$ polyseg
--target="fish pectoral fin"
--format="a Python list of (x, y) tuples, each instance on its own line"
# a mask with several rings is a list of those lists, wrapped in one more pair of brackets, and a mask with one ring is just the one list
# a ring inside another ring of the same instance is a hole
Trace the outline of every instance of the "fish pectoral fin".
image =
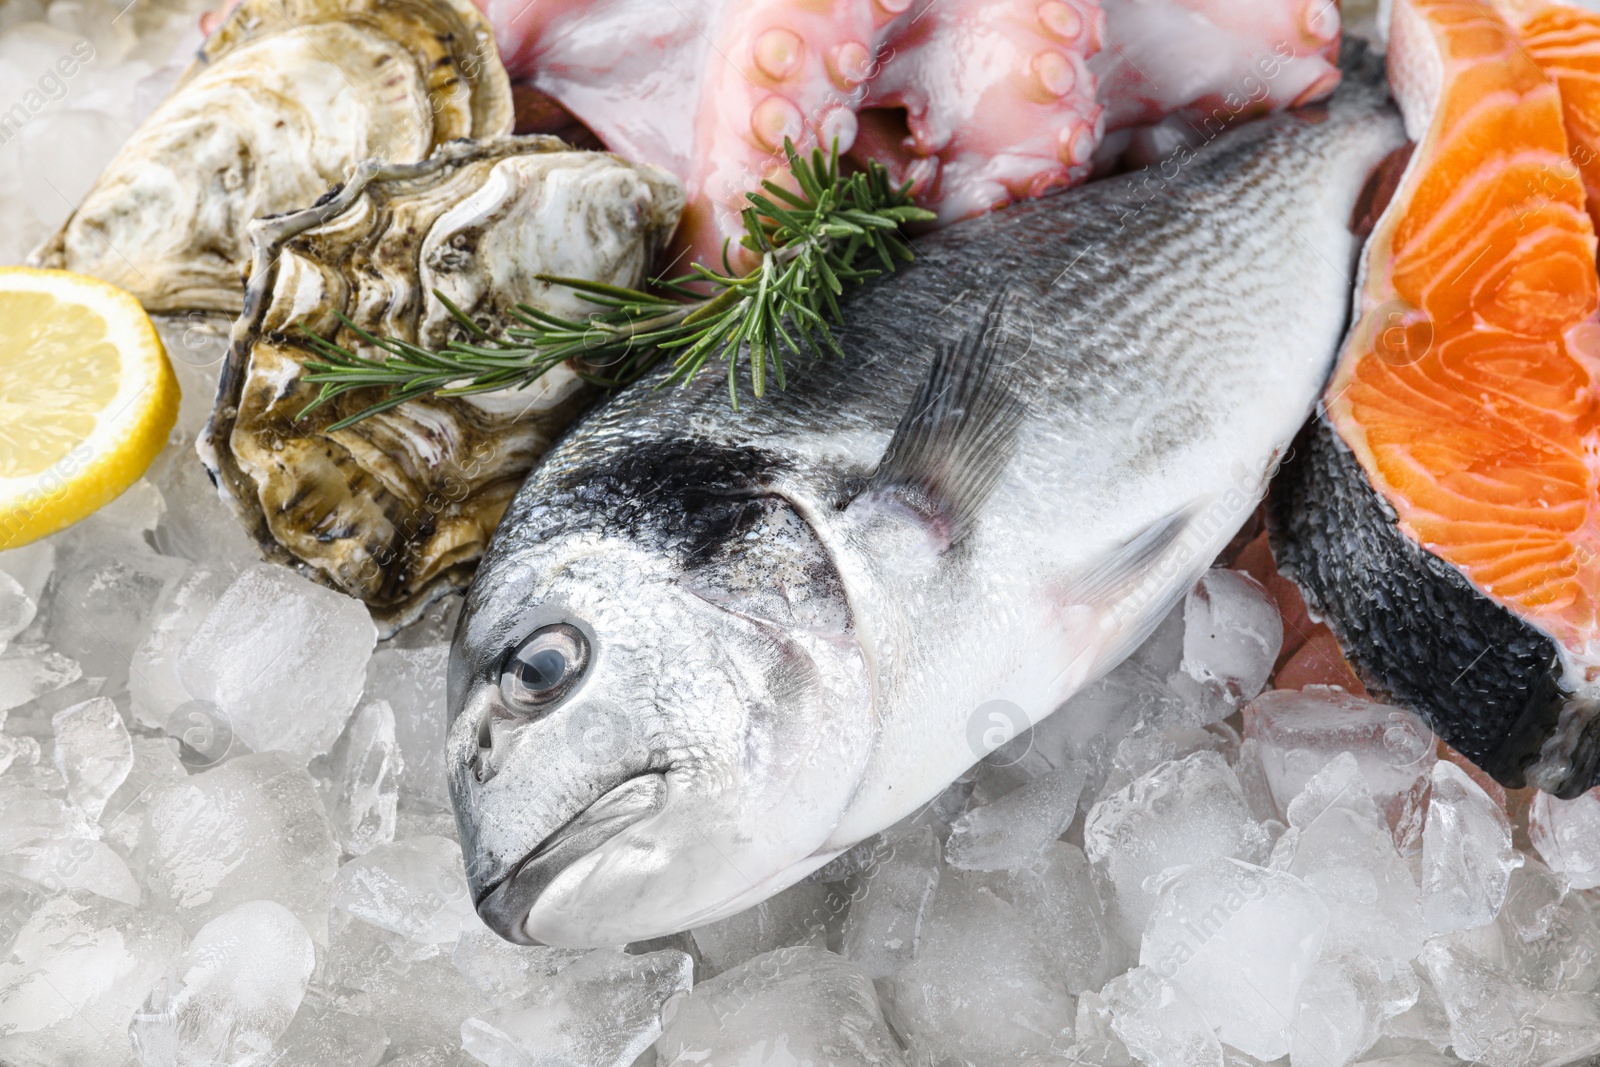
[(1149, 571), (1182, 535), (1199, 509), (1196, 504), (1190, 504), (1156, 520), (1118, 546), (1070, 583), (1060, 598), (1063, 602), (1086, 605), (1100, 605), (1125, 600), (1138, 585), (1149, 577)]
[(999, 356), (1006, 349), (1003, 305), (1007, 292), (1004, 288), (990, 303), (981, 321), (969, 327), (960, 340), (940, 346), (925, 380), (894, 432), (880, 462), (857, 498), (890, 496), (920, 515), (937, 533), (945, 549), (959, 542), (972, 528), (983, 502), (990, 495), (1012, 456), (1025, 405), (1013, 389), (1007, 365)]

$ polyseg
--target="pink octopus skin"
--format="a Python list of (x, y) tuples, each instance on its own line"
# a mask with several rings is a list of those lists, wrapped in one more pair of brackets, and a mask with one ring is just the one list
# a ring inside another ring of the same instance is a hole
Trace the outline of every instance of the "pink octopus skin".
[[(941, 224), (977, 215), (1014, 200), (1032, 197), (1087, 178), (1101, 130), (1102, 107), (1096, 100), (1096, 80), (1086, 61), (1101, 45), (1103, 16), (1092, 0), (934, 0), (888, 40), (890, 51), (878, 74), (867, 83), (861, 151), (885, 162), (900, 180), (910, 179), (919, 201), (938, 213)], [(909, 136), (895, 139), (891, 120), (894, 108), (904, 108)]]
[(1307, 103), (1330, 94), (1339, 81), (1337, 62), (1341, 27), (1339, 6), (1332, 0), (1106, 0), (1107, 45), (1088, 63), (1099, 79), (1099, 99), (1106, 109), (1107, 143), (1102, 146), (1100, 157), (1117, 156), (1131, 144), (1135, 151), (1122, 161), (1140, 166), (1163, 157), (1180, 144), (1196, 144), (1213, 138), (1230, 121)]
[(554, 99), (621, 156), (662, 165), (684, 180), (690, 199), (674, 252), (717, 264), (726, 239), (740, 236), (745, 192), (786, 171), (780, 145), (787, 134), (803, 150), (835, 142), (847, 154), (878, 159), (945, 223), (1081, 181), (1097, 166), (1142, 165), (1181, 145), (1204, 142), (1233, 120), (1318, 99), (1336, 86), (1340, 18), (1336, 0), (671, 0), (476, 0), (492, 23), (509, 73)]
[(785, 173), (784, 136), (803, 151), (837, 142), (841, 152), (877, 157), (946, 223), (1086, 178), (1099, 137), (1101, 110), (1086, 60), (1099, 46), (1103, 19), (1095, 0), (685, 0), (670, 5), (644, 0), (478, 0), (494, 25), (508, 69), (560, 102), (615, 152), (664, 165), (685, 181), (691, 203), (679, 232), (679, 250), (705, 262), (718, 263), (725, 239), (741, 234), (745, 192)]
[(726, 238), (738, 238), (744, 192), (784, 171), (780, 145), (786, 134), (803, 149), (837, 140), (842, 151), (879, 159), (946, 223), (1085, 179), (1099, 161), (1133, 147), (1135, 163), (1163, 148), (1206, 140), (1222, 121), (1297, 104), (1331, 91), (1337, 81), (1338, 8), (1326, 0), (674, 0), (478, 0), (493, 24), (509, 70), (557, 100), (619, 154), (664, 165), (685, 181), (691, 204), (679, 232), (678, 251), (715, 264)]

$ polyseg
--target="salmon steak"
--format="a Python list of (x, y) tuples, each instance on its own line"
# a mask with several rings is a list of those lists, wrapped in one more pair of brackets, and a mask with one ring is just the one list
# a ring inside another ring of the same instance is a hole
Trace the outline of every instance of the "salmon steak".
[(1390, 159), (1393, 193), (1375, 224), (1356, 281), (1354, 321), (1319, 412), (1298, 441), (1268, 504), (1274, 552), (1372, 688), (1418, 710), (1447, 741), (1508, 787), (1533, 786), (1570, 798), (1596, 785), (1600, 761), (1600, 528), (1596, 374), (1600, 369), (1594, 212), (1600, 181), (1600, 15), (1560, 5), (1505, 3), (1498, 9), (1470, 0), (1397, 0), (1390, 31), (1389, 74), (1412, 144)]

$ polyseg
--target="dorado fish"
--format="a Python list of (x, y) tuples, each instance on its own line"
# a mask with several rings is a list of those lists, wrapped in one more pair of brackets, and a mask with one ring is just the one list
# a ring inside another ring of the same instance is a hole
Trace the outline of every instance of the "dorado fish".
[(589, 414), (536, 468), (509, 508), (467, 597), (450, 656), (447, 761), (469, 881), (480, 916), (509, 940), (568, 946), (616, 945), (706, 924), (761, 901), (927, 803), (977, 760), (1125, 658), (1192, 584), (1247, 516), (1322, 387), (1346, 324), (1358, 242), (1349, 225), (1370, 173), (1404, 138), (1375, 62), (1347, 57), (1346, 82), (1328, 105), (1253, 122), (1149, 170), (959, 223), (918, 242), (916, 262), (877, 281), (848, 304), (837, 338), (847, 357), (791, 360), (786, 390), (731, 410), (723, 385), (703, 375), (681, 390), (640, 382)]

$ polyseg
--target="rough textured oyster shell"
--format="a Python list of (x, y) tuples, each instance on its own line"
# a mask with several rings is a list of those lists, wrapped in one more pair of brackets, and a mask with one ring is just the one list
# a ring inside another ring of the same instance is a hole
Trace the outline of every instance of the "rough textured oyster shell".
[(244, 312), (235, 324), (213, 414), (197, 447), (221, 490), (268, 555), (367, 602), (380, 626), (396, 627), (416, 616), (431, 598), (466, 584), (506, 505), (534, 462), (595, 392), (564, 366), (526, 390), (411, 401), (336, 432), (324, 428), (373, 402), (379, 393), (353, 392), (297, 420), (318, 389), (300, 379), (302, 364), (314, 355), (300, 338), (299, 324), (356, 351), (362, 344), (335, 316), (341, 311), (363, 329), (437, 348), (462, 330), (433, 292), (439, 290), (486, 328), (518, 301), (579, 318), (591, 307), (567, 290), (534, 280), (542, 272), (635, 286), (672, 233), (685, 199), (681, 185), (665, 171), (602, 153), (570, 150), (552, 137), (506, 137), (447, 145), (427, 162), (404, 165), (363, 163), (350, 182), (313, 208), (251, 224), (253, 251)]
[(246, 225), (251, 219), (308, 206), (367, 157), (403, 163), (426, 159), (436, 147), (452, 139), (506, 135), (512, 127), (511, 88), (494, 46), (492, 30), (469, 0), (244, 0), (208, 40), (177, 86), (120, 151), (60, 231), (34, 253), (33, 263), (95, 275), (131, 290), (150, 311), (206, 311), (237, 315), (241, 308), (240, 272), (249, 253)]

